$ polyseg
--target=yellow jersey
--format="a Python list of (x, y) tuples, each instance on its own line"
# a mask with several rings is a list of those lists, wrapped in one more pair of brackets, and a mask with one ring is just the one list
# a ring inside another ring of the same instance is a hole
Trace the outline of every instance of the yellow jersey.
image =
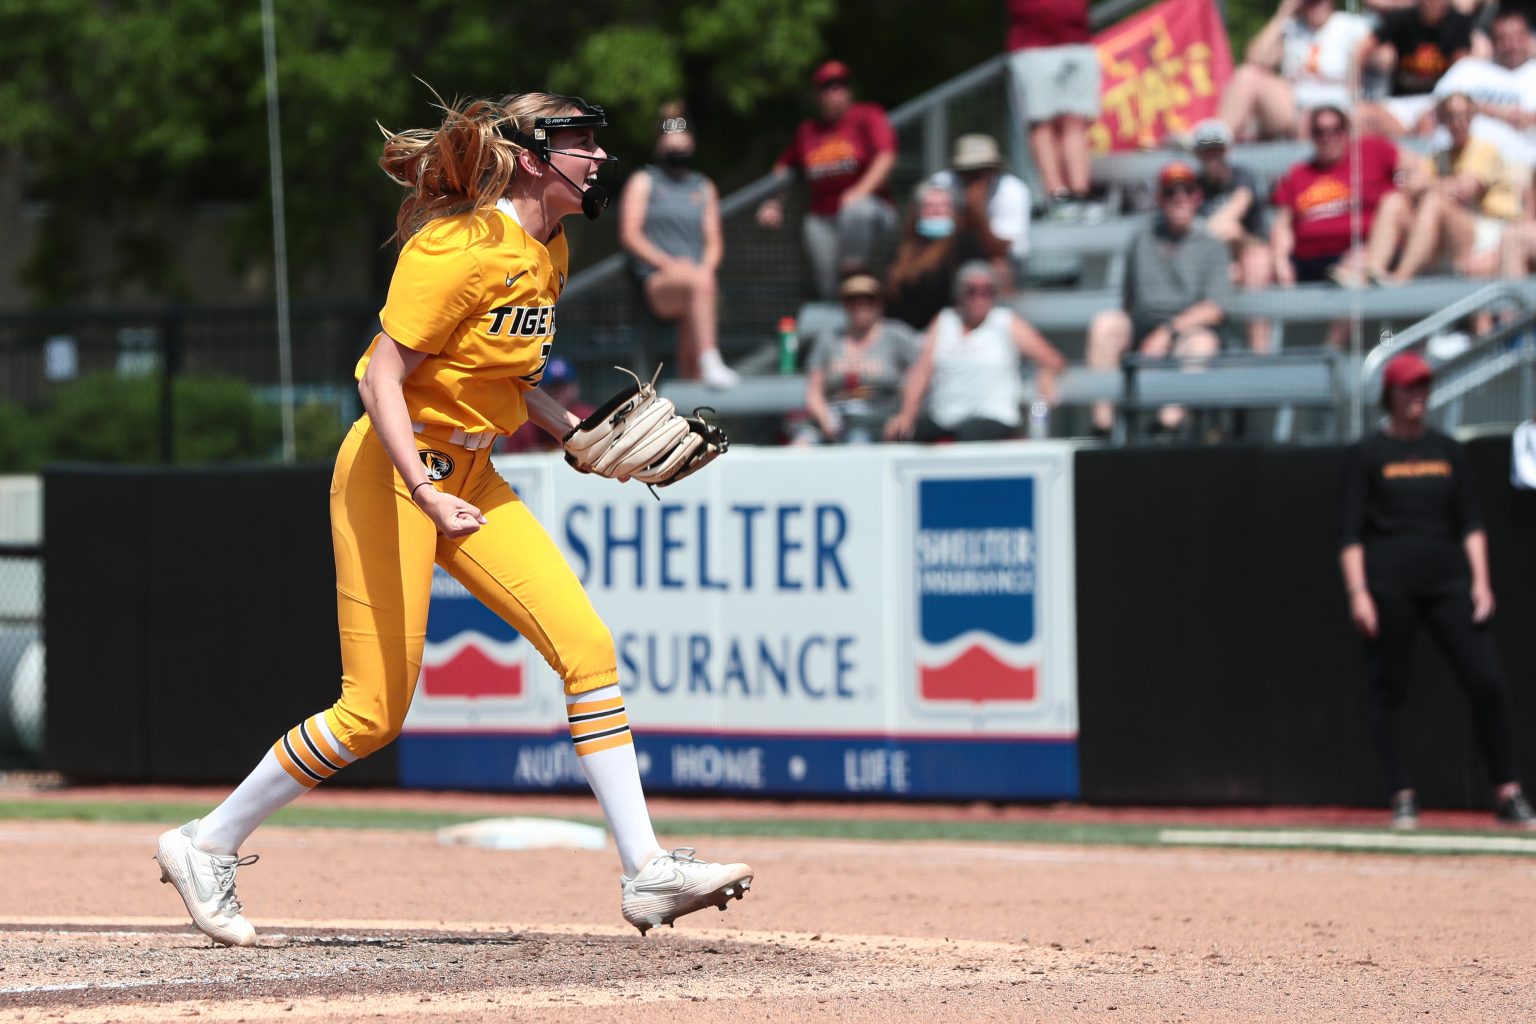
[[(428, 355), (403, 384), (404, 397), (412, 420), (425, 424), (461, 428), (467, 433), (510, 433), (527, 420), (524, 392), (538, 385), (550, 355), (556, 328), (555, 305), (565, 283), (569, 260), (565, 232), (559, 227), (547, 246), (525, 232), (510, 201), (504, 199), (485, 215), (470, 213), (436, 219), (417, 231), (402, 248), (379, 319), (384, 333), (406, 347)], [(355, 375), (360, 381), (381, 334), (357, 363)]]

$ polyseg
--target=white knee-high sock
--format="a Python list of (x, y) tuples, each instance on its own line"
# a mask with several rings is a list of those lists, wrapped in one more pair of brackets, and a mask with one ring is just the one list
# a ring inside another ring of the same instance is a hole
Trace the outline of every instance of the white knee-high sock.
[(198, 848), (208, 853), (234, 854), (255, 829), (275, 812), (356, 759), (333, 735), (322, 712), (292, 728), (268, 750), (255, 768), (221, 804), (201, 820), (194, 841)]
[(581, 769), (598, 800), (614, 836), (625, 875), (633, 877), (660, 848), (647, 809), (623, 698), (616, 684), (585, 693), (566, 696), (569, 726)]

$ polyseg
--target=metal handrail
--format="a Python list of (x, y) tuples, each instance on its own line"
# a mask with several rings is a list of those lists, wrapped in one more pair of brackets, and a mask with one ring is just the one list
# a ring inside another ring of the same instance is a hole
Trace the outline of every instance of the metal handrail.
[(1532, 312), (1532, 304), (1523, 287), (1511, 282), (1498, 282), (1450, 304), (1441, 310), (1417, 322), (1399, 334), (1383, 336), (1382, 341), (1365, 355), (1357, 387), (1357, 398), (1363, 403), (1368, 403), (1380, 389), (1379, 379), (1385, 363), (1398, 354), (1426, 341), (1432, 336), (1460, 319), (1499, 302), (1510, 302), (1526, 313)]
[(1465, 351), (1437, 367), (1436, 380), (1427, 404), (1431, 412), (1446, 410), (1447, 426), (1459, 426), (1462, 400), (1474, 392), (1516, 368), (1521, 370), (1521, 410), (1536, 408), (1536, 322), (1536, 311), (1527, 313), (1480, 338)]

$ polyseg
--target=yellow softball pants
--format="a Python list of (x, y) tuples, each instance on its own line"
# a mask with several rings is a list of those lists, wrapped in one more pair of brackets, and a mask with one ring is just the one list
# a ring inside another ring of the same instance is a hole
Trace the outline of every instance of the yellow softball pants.
[(490, 447), (474, 451), (447, 442), (447, 432), (417, 433), (417, 446), (445, 475), (432, 485), (478, 506), (487, 521), (474, 533), (456, 540), (444, 537), (414, 503), (366, 415), (352, 427), (339, 452), (330, 497), (343, 673), (341, 698), (325, 713), (334, 736), (356, 756), (366, 756), (392, 741), (400, 732), (420, 673), (434, 563), (442, 567), (535, 646), (563, 680), (567, 694), (583, 693), (618, 681), (612, 636), (554, 542), (490, 463)]

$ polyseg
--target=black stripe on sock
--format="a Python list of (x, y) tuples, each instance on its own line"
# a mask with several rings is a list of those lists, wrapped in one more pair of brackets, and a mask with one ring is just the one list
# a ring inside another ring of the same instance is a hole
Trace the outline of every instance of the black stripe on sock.
[(594, 712), (572, 716), (568, 716), (568, 721), (572, 723), (579, 723), (598, 719), (624, 713), (626, 708), (622, 705), (616, 708), (604, 711)]
[(630, 731), (628, 725), (624, 725), (613, 729), (597, 733), (587, 734), (580, 737), (573, 737), (573, 743), (578, 746), (583, 743), (605, 738), (625, 733)]
[(306, 745), (320, 761), (334, 772), (339, 771), (343, 766), (335, 764), (321, 752), (318, 746), (308, 734), (308, 720), (299, 726), (299, 730)]
[(288, 734), (284, 733), (281, 741), (290, 758), (304, 773), (318, 782), (325, 782), (325, 777), (318, 774), (308, 767), (298, 755), (291, 744)]

